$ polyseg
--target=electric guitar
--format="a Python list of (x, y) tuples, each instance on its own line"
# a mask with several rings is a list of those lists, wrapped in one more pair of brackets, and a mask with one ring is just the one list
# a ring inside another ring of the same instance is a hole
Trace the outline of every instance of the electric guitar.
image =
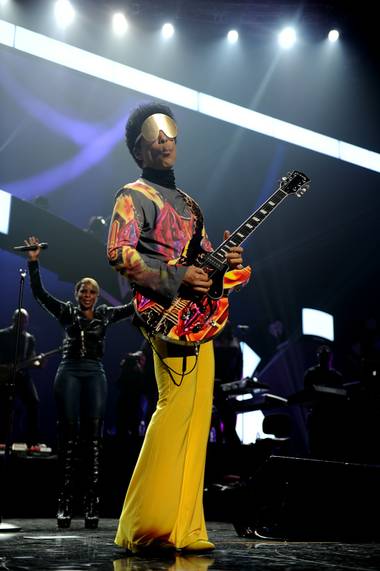
[[(41, 363), (41, 361), (51, 355), (62, 351), (62, 346), (58, 347), (45, 353), (41, 353), (32, 357), (28, 359), (17, 363), (15, 369), (16, 367), (16, 372), (23, 369), (28, 367), (31, 365)], [(0, 364), (0, 384), (2, 383), (7, 384), (11, 380), (14, 364), (8, 363), (6, 364)]]
[(211, 288), (206, 295), (195, 295), (186, 288), (180, 288), (178, 295), (166, 306), (154, 300), (147, 297), (138, 291), (135, 293), (133, 301), (135, 312), (142, 322), (144, 328), (149, 336), (158, 336), (166, 341), (182, 345), (198, 345), (212, 339), (222, 331), (228, 319), (229, 306), (227, 294), (229, 288), (245, 283), (248, 279), (250, 274), (250, 269), (246, 268), (229, 271), (226, 256), (232, 246), (240, 246), (287, 196), (293, 195), (300, 197), (308, 190), (310, 179), (300, 171), (293, 171), (282, 177), (278, 189), (221, 244), (212, 252), (200, 254), (195, 260), (186, 259), (186, 265), (195, 265), (205, 270), (213, 281)]

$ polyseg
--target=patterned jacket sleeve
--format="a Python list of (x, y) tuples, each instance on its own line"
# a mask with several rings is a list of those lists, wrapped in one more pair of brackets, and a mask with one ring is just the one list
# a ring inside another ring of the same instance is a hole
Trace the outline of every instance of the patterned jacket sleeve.
[(137, 249), (142, 227), (148, 221), (153, 219), (155, 214), (149, 210), (154, 208), (153, 202), (146, 199), (143, 201), (139, 195), (132, 189), (124, 188), (122, 192), (117, 196), (113, 212), (110, 228), (107, 248), (109, 263), (119, 272), (127, 278), (132, 286), (137, 288), (144, 295), (162, 298), (169, 300), (175, 296), (183, 280), (187, 267), (177, 264), (172, 264), (161, 258), (147, 254)]
[(39, 270), (39, 265), (38, 261), (28, 261), (28, 267), (32, 292), (35, 298), (42, 307), (59, 320), (61, 320), (63, 314), (67, 308), (67, 303), (57, 299), (47, 292), (43, 286)]

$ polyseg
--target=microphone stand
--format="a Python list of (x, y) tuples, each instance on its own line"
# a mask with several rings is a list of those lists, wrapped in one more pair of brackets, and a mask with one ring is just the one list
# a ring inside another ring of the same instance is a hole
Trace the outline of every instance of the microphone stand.
[[(11, 379), (8, 385), (8, 413), (4, 460), (3, 471), (3, 475), (4, 485), (2, 486), (2, 490), (7, 490), (6, 480), (8, 475), (7, 470), (10, 458), (12, 440), (14, 409), (16, 374), (16, 370), (20, 343), (21, 323), (21, 312), (24, 289), (26, 273), (26, 270), (20, 269), (19, 295), (18, 298), (18, 310), (16, 322), (16, 336), (14, 357), (13, 364), (11, 371)], [(21, 527), (13, 524), (7, 523), (2, 521), (1, 510), (1, 504), (0, 506), (0, 533), (13, 533), (21, 530)]]

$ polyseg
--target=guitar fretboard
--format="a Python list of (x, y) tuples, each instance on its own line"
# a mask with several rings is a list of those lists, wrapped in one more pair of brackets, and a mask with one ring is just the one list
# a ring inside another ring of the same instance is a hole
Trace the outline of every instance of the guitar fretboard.
[(226, 240), (212, 252), (206, 256), (201, 266), (210, 266), (218, 270), (222, 270), (226, 264), (226, 257), (232, 246), (240, 246), (257, 228), (288, 194), (279, 187), (268, 200), (264, 203), (245, 221), (233, 232), (227, 240)]

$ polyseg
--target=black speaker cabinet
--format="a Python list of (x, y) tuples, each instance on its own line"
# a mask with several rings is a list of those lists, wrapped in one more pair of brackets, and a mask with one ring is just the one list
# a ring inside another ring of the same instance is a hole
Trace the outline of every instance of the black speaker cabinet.
[(236, 507), (233, 517), (233, 522), (238, 535), (245, 537), (300, 541), (336, 541), (347, 542), (380, 541), (380, 527), (378, 523), (380, 511), (380, 466), (279, 456), (271, 456), (236, 493), (234, 503)]

